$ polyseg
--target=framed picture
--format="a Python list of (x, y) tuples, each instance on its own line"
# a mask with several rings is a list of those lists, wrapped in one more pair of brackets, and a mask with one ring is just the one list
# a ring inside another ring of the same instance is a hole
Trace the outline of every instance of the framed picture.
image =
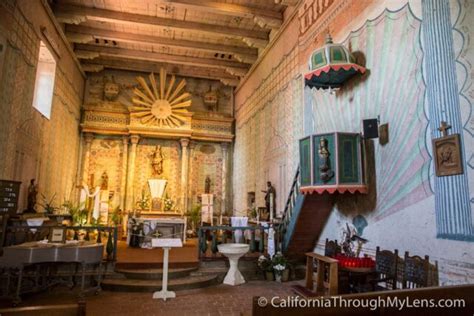
[(259, 220), (262, 221), (269, 221), (270, 217), (270, 213), (267, 211), (266, 207), (258, 207)]
[(460, 140), (459, 134), (452, 134), (452, 135), (441, 137), (442, 138), (433, 139), (433, 153), (434, 157), (436, 177), (445, 176), (461, 174), (463, 173), (463, 169), (461, 149)]
[(49, 242), (56, 243), (63, 243), (65, 242), (66, 234), (66, 230), (63, 228), (54, 228), (50, 230), (49, 241)]

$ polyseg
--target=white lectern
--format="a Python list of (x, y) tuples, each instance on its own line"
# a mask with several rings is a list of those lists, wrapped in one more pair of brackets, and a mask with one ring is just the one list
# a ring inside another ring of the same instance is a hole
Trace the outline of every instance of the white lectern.
[(162, 287), (161, 291), (154, 292), (153, 299), (163, 299), (165, 302), (167, 298), (175, 298), (176, 296), (175, 292), (167, 290), (168, 282), (168, 274), (169, 252), (171, 248), (181, 247), (183, 246), (182, 242), (180, 238), (152, 238), (152, 247), (159, 247), (163, 248), (164, 252), (163, 257), (163, 272)]

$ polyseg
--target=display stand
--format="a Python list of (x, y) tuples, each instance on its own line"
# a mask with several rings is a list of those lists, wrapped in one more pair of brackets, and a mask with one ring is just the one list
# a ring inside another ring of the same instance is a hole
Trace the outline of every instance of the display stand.
[(167, 290), (168, 282), (168, 274), (169, 252), (171, 248), (183, 247), (181, 239), (177, 238), (153, 238), (152, 241), (152, 248), (159, 247), (163, 248), (164, 252), (163, 257), (163, 272), (162, 287), (161, 291), (153, 292), (153, 299), (162, 299), (165, 301), (169, 298), (175, 298), (176, 296), (175, 292)]

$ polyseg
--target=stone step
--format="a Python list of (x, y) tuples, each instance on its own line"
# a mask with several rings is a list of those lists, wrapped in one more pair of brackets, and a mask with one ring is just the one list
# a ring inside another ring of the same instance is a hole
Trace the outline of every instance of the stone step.
[[(118, 292), (154, 292), (162, 289), (162, 280), (150, 280), (128, 279), (105, 279), (101, 285), (103, 290)], [(168, 280), (168, 290), (172, 291), (176, 291), (200, 288), (208, 287), (220, 283), (220, 278), (216, 275), (193, 275), (182, 278)]]
[[(117, 269), (114, 271), (123, 275), (128, 279), (149, 280), (161, 280), (163, 276), (163, 269), (159, 268), (150, 268), (146, 269)], [(191, 273), (196, 271), (199, 267), (192, 267), (190, 268), (175, 268), (169, 269), (168, 274), (168, 279), (174, 279), (181, 278), (189, 276)]]

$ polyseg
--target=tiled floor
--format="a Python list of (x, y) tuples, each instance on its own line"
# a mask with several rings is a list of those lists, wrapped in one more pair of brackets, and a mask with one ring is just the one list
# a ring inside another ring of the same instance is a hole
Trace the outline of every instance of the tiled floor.
[[(98, 296), (86, 296), (87, 314), (93, 316), (115, 315), (138, 315), (142, 316), (157, 315), (177, 315), (182, 316), (193, 315), (251, 315), (252, 301), (253, 296), (264, 296), (268, 299), (274, 296), (285, 297), (291, 295), (290, 287), (294, 282), (281, 283), (264, 281), (252, 281), (243, 285), (234, 287), (226, 285), (220, 285), (203, 289), (191, 290), (177, 292), (177, 298), (165, 301), (152, 298), (152, 293), (133, 293), (101, 292)], [(25, 299), (22, 306), (49, 304), (62, 304), (75, 302), (76, 298), (72, 293), (66, 290), (57, 289), (52, 292), (39, 294)]]

